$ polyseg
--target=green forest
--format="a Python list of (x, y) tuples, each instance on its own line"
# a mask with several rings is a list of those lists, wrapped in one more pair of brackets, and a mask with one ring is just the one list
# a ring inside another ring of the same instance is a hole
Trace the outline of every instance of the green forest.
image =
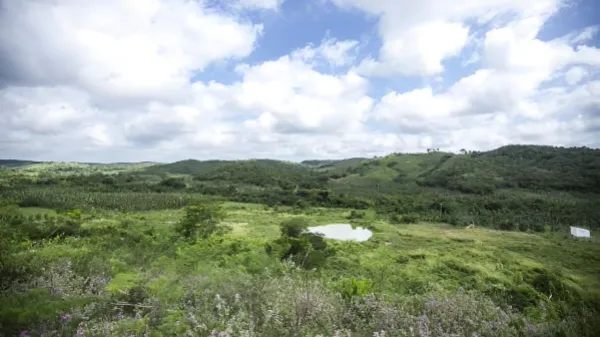
[[(600, 336), (600, 243), (595, 234), (600, 228), (600, 149), (523, 145), (511, 145), (488, 151), (393, 153), (382, 157), (288, 162), (266, 159), (230, 161), (189, 159), (167, 164), (150, 162), (105, 164), (0, 160), (0, 336), (386, 336)], [(329, 224), (348, 224), (370, 230), (373, 236), (361, 242), (330, 239), (308, 229)], [(592, 239), (573, 239), (568, 227), (575, 226), (590, 230)]]

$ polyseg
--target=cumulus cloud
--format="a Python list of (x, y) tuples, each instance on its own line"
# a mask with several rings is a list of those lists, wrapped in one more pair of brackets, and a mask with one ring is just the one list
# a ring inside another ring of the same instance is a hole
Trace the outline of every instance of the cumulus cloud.
[[(113, 160), (127, 160), (137, 148), (136, 160), (152, 151), (172, 160), (185, 153), (204, 155), (227, 152), (244, 156), (261, 153), (251, 144), (260, 144), (275, 139), (282, 140), (279, 134), (317, 134), (359, 130), (373, 102), (367, 94), (368, 82), (352, 72), (329, 76), (314, 69), (324, 63), (336, 68), (350, 63), (357, 42), (327, 38), (319, 44), (302, 47), (279, 59), (252, 65), (238, 65), (236, 69), (243, 79), (228, 86), (217, 81), (190, 83), (191, 76), (214, 63), (242, 58), (251, 54), (263, 26), (245, 21), (231, 13), (212, 10), (201, 3), (176, 0), (152, 0), (136, 11), (140, 3), (113, 0), (88, 6), (68, 1), (8, 2), (2, 11), (0, 59), (6, 65), (0, 75), (3, 85), (0, 98), (3, 120), (0, 143), (5, 154), (19, 157), (31, 155), (44, 158), (67, 159), (75, 153), (86, 156), (95, 150), (99, 157), (114, 155)], [(233, 4), (272, 9), (282, 2), (263, 2), (253, 0)], [(72, 152), (57, 145), (71, 139)], [(243, 145), (255, 151), (235, 151)], [(292, 154), (305, 153), (299, 146)]]
[(318, 72), (309, 64), (291, 57), (285, 56), (275, 61), (266, 62), (254, 67), (241, 67), (244, 79), (236, 88), (235, 101), (240, 109), (259, 114), (257, 119), (247, 121), (246, 126), (266, 131), (275, 131), (283, 133), (309, 133), (320, 132), (325, 133), (348, 132), (358, 130), (372, 104), (372, 100), (367, 94), (367, 80), (352, 72), (341, 75), (328, 75)]
[(574, 85), (578, 83), (582, 80), (588, 75), (588, 71), (584, 68), (579, 66), (577, 66), (570, 68), (565, 74), (565, 78), (566, 82), (570, 85)]
[(359, 42), (355, 40), (349, 40), (339, 41), (334, 38), (323, 39), (321, 44), (317, 47), (310, 45), (292, 52), (292, 58), (301, 60), (304, 62), (315, 62), (322, 61), (333, 67), (339, 67), (349, 65), (354, 61), (356, 57), (355, 53)]
[(158, 98), (179, 97), (180, 91), (187, 86), (192, 72), (204, 69), (212, 63), (229, 58), (241, 58), (252, 52), (257, 36), (262, 32), (262, 26), (238, 21), (235, 17), (228, 16), (202, 7), (201, 3), (177, 0), (122, 1), (112, 0), (90, 3), (86, 2), (41, 0), (37, 1), (4, 1), (0, 17), (0, 61), (0, 76), (8, 81), (30, 85), (72, 85), (93, 93), (94, 99), (105, 100), (136, 98), (142, 101)]
[[(600, 145), (592, 130), (582, 125), (592, 123), (589, 112), (596, 104), (593, 83), (582, 83), (588, 74), (588, 68), (597, 73), (600, 68), (600, 50), (596, 47), (583, 44), (597, 29), (586, 29), (576, 35), (560, 37), (549, 41), (542, 41), (536, 37), (548, 18), (548, 14), (561, 5), (550, 1), (537, 1), (532, 9), (521, 8), (521, 14), (493, 27), (486, 33), (481, 45), (481, 63), (483, 67), (457, 81), (445, 90), (437, 91), (430, 87), (424, 87), (404, 92), (391, 92), (385, 95), (376, 106), (373, 114), (375, 119), (395, 126), (399, 132), (420, 134), (429, 133), (444, 138), (433, 142), (439, 147), (452, 147), (456, 144), (470, 144), (476, 148), (488, 148), (517, 142), (571, 145), (580, 143)], [(378, 66), (392, 68), (398, 65), (379, 59)], [(563, 77), (569, 86), (581, 85), (572, 88), (565, 87), (556, 79)]]
[[(358, 9), (374, 19), (381, 44), (376, 50), (365, 50), (362, 36), (339, 38), (324, 31), (315, 42), (298, 44), (289, 50), (267, 59), (260, 59), (261, 40), (268, 34), (260, 20), (271, 12), (275, 21), (281, 19), (283, 0), (235, 0), (224, 2), (175, 0), (112, 0), (90, 3), (64, 0), (0, 1), (0, 152), (2, 157), (59, 160), (116, 161), (148, 160), (167, 161), (188, 158), (237, 158), (264, 157), (292, 159), (368, 156), (400, 151), (417, 151), (432, 147), (455, 150), (462, 148), (486, 149), (514, 142), (600, 146), (600, 85), (596, 76), (600, 71), (600, 51), (593, 43), (599, 27), (587, 27), (546, 41), (537, 37), (551, 16), (558, 15), (565, 4), (562, 0), (461, 0), (457, 1), (331, 0), (339, 10)], [(401, 91), (387, 90), (378, 82), (381, 77), (397, 83), (420, 76), (433, 86), (420, 85)], [(227, 82), (219, 76), (207, 79), (210, 68), (234, 69)], [(459, 58), (470, 73), (462, 73), (448, 61)], [(205, 80), (193, 82), (198, 73)]]
[(526, 2), (513, 0), (506, 1), (502, 0), (470, 0), (448, 1), (443, 0), (421, 1), (357, 0), (330, 0), (341, 8), (356, 8), (379, 18), (379, 33), (382, 43), (378, 58), (368, 58), (358, 68), (367, 75), (384, 76), (409, 75), (425, 75), (436, 74), (444, 71), (444, 61), (459, 54), (469, 41), (469, 27), (466, 22), (470, 20), (483, 24), (501, 16), (510, 14), (520, 17), (536, 17), (542, 20), (556, 11), (560, 5), (560, 0), (539, 0)]
[(252, 9), (269, 10), (278, 10), (281, 5), (283, 4), (284, 0), (239, 0), (235, 5), (239, 7)]

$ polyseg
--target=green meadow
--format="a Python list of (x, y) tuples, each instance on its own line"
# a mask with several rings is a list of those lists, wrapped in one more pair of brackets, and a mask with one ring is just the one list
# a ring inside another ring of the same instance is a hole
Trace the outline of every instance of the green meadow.
[[(487, 336), (548, 335), (593, 336), (599, 327), (595, 314), (600, 302), (600, 243), (595, 239), (589, 241), (573, 240), (566, 232), (542, 233), (501, 231), (473, 226), (459, 227), (436, 223), (392, 223), (373, 211), (364, 211), (360, 219), (351, 219), (351, 209), (272, 207), (256, 204), (225, 202), (221, 204), (226, 215), (219, 224), (229, 228), (225, 234), (190, 242), (173, 239), (174, 227), (185, 215), (184, 209), (135, 212), (95, 211), (74, 215), (79, 225), (76, 232), (49, 239), (23, 241), (15, 258), (19, 264), (27, 264), (36, 277), (25, 284), (13, 284), (0, 305), (0, 318), (5, 335), (18, 334), (22, 329), (33, 335), (54, 331), (63, 337), (79, 333), (85, 335), (143, 336), (182, 335), (207, 336), (220, 333), (235, 336), (331, 336), (336, 335), (371, 336), (375, 333), (393, 336), (470, 336), (474, 333)], [(328, 247), (335, 252), (317, 268), (307, 269), (288, 263), (268, 254), (264, 247), (281, 237), (280, 223), (302, 217), (312, 226), (334, 223), (346, 223), (371, 229), (374, 235), (366, 242), (326, 240)], [(56, 211), (40, 208), (21, 208), (13, 218), (23, 217), (42, 226), (56, 215)], [(69, 320), (60, 320), (67, 313)]]

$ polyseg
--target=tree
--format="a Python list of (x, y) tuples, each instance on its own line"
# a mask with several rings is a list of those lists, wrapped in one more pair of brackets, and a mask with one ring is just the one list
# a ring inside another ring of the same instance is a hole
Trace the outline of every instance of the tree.
[(195, 241), (197, 237), (205, 239), (213, 235), (223, 234), (228, 228), (225, 226), (219, 224), (225, 218), (226, 214), (221, 205), (208, 203), (203, 204), (199, 203), (198, 204), (190, 205), (185, 208), (185, 216), (175, 225), (175, 231), (185, 238), (190, 239)]
[(298, 238), (308, 227), (308, 221), (304, 218), (296, 217), (285, 221), (280, 224), (281, 233), (283, 237)]
[(303, 268), (308, 269), (318, 268), (324, 264), (327, 258), (335, 254), (335, 250), (327, 246), (323, 236), (319, 234), (306, 232), (308, 225), (308, 221), (304, 218), (293, 218), (280, 223), (281, 233), (281, 237), (266, 245), (266, 250), (269, 254), (278, 256), (282, 260), (286, 260), (290, 259), (297, 265)]
[(186, 188), (186, 185), (184, 181), (180, 178), (171, 177), (163, 180), (159, 183), (159, 185), (165, 187), (175, 189), (181, 189)]

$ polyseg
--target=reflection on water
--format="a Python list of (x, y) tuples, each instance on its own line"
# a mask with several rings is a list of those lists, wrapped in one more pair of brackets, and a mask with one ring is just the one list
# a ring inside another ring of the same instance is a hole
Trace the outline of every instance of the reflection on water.
[(372, 236), (372, 232), (370, 230), (359, 227), (354, 229), (348, 224), (331, 224), (322, 226), (311, 227), (307, 230), (312, 233), (318, 233), (323, 235), (327, 238), (331, 239), (344, 240), (349, 240), (361, 242), (368, 240)]

